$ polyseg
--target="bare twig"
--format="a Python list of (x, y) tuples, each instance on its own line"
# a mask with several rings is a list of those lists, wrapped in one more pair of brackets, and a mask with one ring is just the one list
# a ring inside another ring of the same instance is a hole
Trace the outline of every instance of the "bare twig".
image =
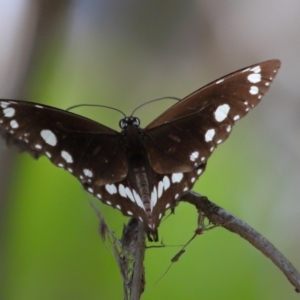
[(281, 271), (285, 274), (287, 278), (295, 288), (298, 293), (300, 290), (300, 275), (296, 269), (292, 265), (269, 241), (243, 221), (234, 216), (222, 208), (209, 201), (206, 197), (203, 197), (198, 194), (194, 192), (190, 192), (181, 198), (182, 201), (185, 201), (195, 205), (198, 210), (204, 213), (207, 218), (213, 223), (220, 225), (230, 231), (238, 234), (249, 242), (266, 256), (272, 260), (274, 264), (278, 266)]

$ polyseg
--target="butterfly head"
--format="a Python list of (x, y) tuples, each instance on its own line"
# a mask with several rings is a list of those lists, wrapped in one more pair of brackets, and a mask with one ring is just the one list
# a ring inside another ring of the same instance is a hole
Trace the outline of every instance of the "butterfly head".
[(140, 120), (136, 117), (134, 117), (130, 116), (132, 117), (127, 117), (120, 120), (119, 125), (122, 130), (126, 129), (127, 127), (131, 125), (134, 126), (139, 127), (140, 123)]

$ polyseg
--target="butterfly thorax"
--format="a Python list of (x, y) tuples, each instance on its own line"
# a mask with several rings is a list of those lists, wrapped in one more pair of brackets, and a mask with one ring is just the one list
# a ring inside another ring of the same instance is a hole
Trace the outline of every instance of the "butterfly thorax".
[(123, 130), (122, 129), (122, 134), (126, 148), (126, 153), (129, 165), (127, 178), (126, 176), (127, 183), (132, 192), (138, 194), (141, 200), (140, 207), (141, 205), (145, 213), (146, 221), (144, 218), (144, 222), (151, 226), (153, 221), (152, 215), (151, 200), (151, 192), (153, 188), (153, 181), (154, 173), (149, 163), (146, 151), (143, 144), (143, 132), (139, 125), (140, 124), (139, 119), (133, 117), (128, 118), (120, 120), (120, 126)]

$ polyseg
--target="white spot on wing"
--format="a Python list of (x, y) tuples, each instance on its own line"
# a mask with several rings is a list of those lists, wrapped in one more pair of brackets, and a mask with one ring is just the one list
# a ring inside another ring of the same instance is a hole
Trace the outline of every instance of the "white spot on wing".
[(224, 80), (224, 78), (221, 79), (217, 81), (216, 80), (216, 84), (219, 84), (223, 82)]
[(157, 195), (159, 199), (162, 195), (163, 189), (163, 183), (161, 180), (158, 185)]
[(183, 176), (183, 174), (181, 173), (173, 173), (172, 176), (171, 180), (172, 178), (172, 183), (180, 182), (182, 180)]
[(254, 67), (250, 70), (255, 73), (260, 73), (261, 71), (261, 67), (259, 66), (255, 66), (257, 67)]
[(249, 92), (251, 95), (255, 95), (258, 94), (259, 90), (257, 86), (251, 86)]
[(42, 130), (40, 133), (41, 136), (47, 144), (51, 146), (55, 146), (57, 144), (57, 140), (56, 136), (51, 130), (45, 129), (46, 130)]
[(235, 115), (237, 116), (234, 116), (233, 120), (236, 121), (239, 119), (240, 119), (240, 115)]
[(106, 184), (105, 187), (108, 193), (112, 195), (117, 193), (117, 189), (115, 185), (116, 184)]
[(143, 203), (138, 193), (134, 190), (133, 189), (133, 193), (136, 204), (140, 207), (145, 210), (144, 204)]
[(18, 128), (19, 126), (18, 122), (15, 120), (11, 120), (10, 125), (12, 128)]
[(197, 171), (197, 175), (200, 175), (203, 171), (203, 169), (198, 169)]
[(228, 125), (226, 129), (227, 132), (230, 132), (232, 128), (231, 125)]
[(40, 144), (36, 144), (35, 147), (37, 149), (42, 149), (42, 146)]
[(190, 155), (190, 159), (191, 161), (195, 161), (199, 156), (199, 153), (200, 152), (196, 151), (194, 152)]
[(126, 187), (125, 190), (127, 197), (133, 202), (135, 202), (133, 195), (129, 187)]
[(219, 106), (218, 106), (215, 112), (214, 111), (215, 118), (217, 122), (221, 122), (227, 118), (230, 108), (231, 107), (227, 104), (223, 104)]
[(164, 188), (165, 192), (170, 186), (170, 181), (168, 176), (166, 174), (163, 179)]
[(256, 73), (248, 75), (247, 79), (252, 83), (257, 83), (261, 81), (261, 74), (254, 74)]
[(121, 210), (121, 207), (118, 203), (116, 206), (117, 209)]
[(127, 211), (128, 216), (129, 215), (133, 215), (134, 214), (130, 211)]
[(1, 101), (0, 104), (1, 108), (3, 108), (4, 109), (5, 107), (6, 109), (9, 104), (8, 102)]
[(207, 130), (207, 131), (205, 135), (205, 141), (208, 142), (212, 141), (214, 137), (216, 132), (215, 129), (211, 129)]
[(127, 198), (125, 188), (123, 184), (119, 184), (118, 189), (119, 193), (122, 197)]
[(45, 153), (48, 158), (51, 158), (52, 156), (50, 152), (46, 151)]
[(88, 190), (91, 194), (92, 193), (94, 192), (93, 188), (89, 187)]
[(246, 72), (250, 70), (250, 68), (247, 68), (241, 71), (241, 73), (242, 73)]
[(6, 108), (3, 110), (3, 112), (6, 118), (7, 117), (13, 117), (15, 113), (15, 109), (10, 107)]
[(66, 151), (62, 150), (64, 151), (61, 151), (61, 155), (63, 159), (66, 159), (64, 160), (68, 163), (73, 163), (73, 159), (71, 155)]
[(152, 211), (154, 206), (156, 205), (157, 201), (157, 192), (156, 187), (154, 187), (152, 193), (151, 192), (151, 197), (150, 201), (151, 211)]
[(93, 177), (93, 172), (89, 169), (83, 169), (83, 172), (85, 176), (89, 177)]

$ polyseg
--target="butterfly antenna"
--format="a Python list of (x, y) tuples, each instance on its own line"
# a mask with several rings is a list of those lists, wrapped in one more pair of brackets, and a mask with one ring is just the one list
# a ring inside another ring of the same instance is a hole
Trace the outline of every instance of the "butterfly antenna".
[(72, 106), (71, 106), (66, 109), (66, 111), (69, 111), (75, 108), (82, 107), (100, 107), (107, 108), (113, 110), (114, 110), (121, 113), (124, 117), (125, 119), (126, 117), (126, 116), (121, 110), (108, 106), (104, 105), (92, 104), (80, 104)]
[(168, 96), (167, 97), (163, 97), (151, 100), (144, 103), (136, 107), (131, 114), (132, 117), (133, 115), (137, 110), (145, 105), (149, 104), (153, 102), (159, 101), (165, 99), (170, 99), (178, 101), (182, 100), (181, 99), (176, 97)]

